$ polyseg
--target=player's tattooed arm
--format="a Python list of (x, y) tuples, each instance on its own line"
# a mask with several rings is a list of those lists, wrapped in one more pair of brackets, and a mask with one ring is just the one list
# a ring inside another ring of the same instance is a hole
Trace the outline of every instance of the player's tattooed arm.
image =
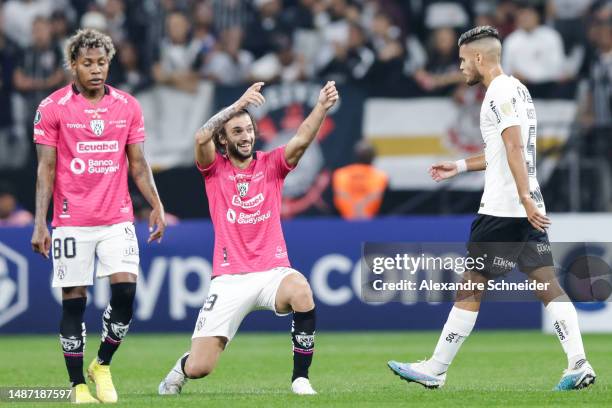
[(164, 208), (161, 202), (150, 167), (144, 156), (144, 143), (128, 144), (126, 150), (129, 163), (130, 174), (139, 190), (152, 208), (149, 220), (149, 229), (150, 235), (148, 241), (150, 243), (155, 240), (161, 243), (162, 238), (164, 234), (166, 225)]
[(302, 123), (298, 129), (296, 134), (288, 143), (285, 149), (285, 159), (290, 166), (296, 166), (305, 151), (317, 135), (329, 109), (336, 103), (339, 98), (339, 94), (335, 86), (335, 81), (328, 81), (320, 92), (319, 98), (317, 103), (307, 118)]
[(529, 180), (527, 171), (526, 160), (524, 156), (524, 147), (522, 139), (520, 126), (512, 126), (505, 129), (502, 133), (502, 137), (505, 146), (508, 163), (515, 182), (520, 200), (526, 211), (528, 220), (534, 228), (542, 232), (550, 225), (550, 219), (539, 211), (535, 202), (531, 196), (529, 185)]
[(36, 147), (38, 160), (36, 190), (36, 194), (35, 225), (31, 241), (32, 249), (46, 258), (49, 258), (49, 252), (51, 244), (51, 239), (47, 225), (46, 219), (50, 201), (52, 196), (56, 169), (56, 148), (52, 146), (37, 144)]
[(201, 128), (196, 131), (195, 138), (195, 151), (196, 161), (203, 167), (207, 167), (214, 161), (215, 155), (215, 147), (213, 141), (213, 137), (216, 131), (233, 115), (238, 111), (246, 109), (250, 105), (257, 107), (265, 104), (265, 99), (260, 91), (264, 84), (263, 82), (257, 82), (250, 86), (240, 98), (234, 103), (228, 107), (222, 110), (209, 119)]

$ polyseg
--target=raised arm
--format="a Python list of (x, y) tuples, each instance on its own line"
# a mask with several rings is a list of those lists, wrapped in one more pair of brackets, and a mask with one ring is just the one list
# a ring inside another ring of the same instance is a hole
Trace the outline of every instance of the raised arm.
[(48, 230), (46, 220), (48, 210), (53, 191), (56, 168), (56, 148), (52, 146), (37, 144), (36, 147), (38, 160), (36, 190), (35, 218), (35, 222), (33, 234), (31, 241), (32, 249), (46, 258), (49, 258), (49, 252), (51, 244), (51, 237)]
[[(129, 163), (130, 174), (136, 185), (143, 196), (151, 206), (152, 210), (149, 221), (149, 229), (150, 235), (147, 243), (157, 240), (161, 242), (166, 227), (165, 214), (164, 209), (157, 191), (151, 169), (144, 156), (144, 143), (135, 143), (133, 144), (128, 144), (126, 150)], [(157, 226), (153, 231), (153, 225)]]
[(508, 163), (517, 187), (519, 198), (526, 211), (529, 222), (538, 230), (542, 232), (550, 225), (550, 220), (538, 210), (535, 202), (531, 196), (525, 157), (523, 153), (524, 149), (520, 130), (520, 126), (511, 126), (502, 131), (502, 136), (506, 150)]
[(328, 81), (320, 92), (318, 102), (309, 115), (298, 128), (297, 132), (288, 143), (285, 149), (285, 159), (290, 166), (296, 166), (307, 148), (316, 136), (325, 117), (328, 111), (336, 102), (339, 98), (338, 90), (337, 92), (334, 81)]
[(255, 106), (260, 106), (266, 101), (260, 91), (264, 84), (263, 82), (257, 82), (250, 86), (240, 98), (233, 104), (219, 112), (208, 120), (201, 128), (196, 131), (195, 136), (195, 157), (200, 166), (205, 168), (211, 165), (215, 158), (215, 146), (212, 139), (216, 130), (234, 114), (239, 111), (245, 109), (251, 104)]
[(481, 154), (473, 156), (463, 160), (439, 162), (433, 165), (429, 168), (429, 173), (433, 180), (437, 182), (454, 177), (458, 174), (467, 171), (482, 171), (486, 169), (485, 153), (481, 153)]

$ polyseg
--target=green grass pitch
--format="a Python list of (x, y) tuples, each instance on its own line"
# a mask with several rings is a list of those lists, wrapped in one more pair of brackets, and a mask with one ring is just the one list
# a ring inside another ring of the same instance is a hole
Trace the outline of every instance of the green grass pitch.
[[(322, 333), (317, 335), (316, 353), (310, 377), (320, 395), (307, 397), (293, 396), (290, 391), (291, 351), (289, 334), (239, 334), (225, 352), (216, 371), (207, 378), (188, 382), (181, 396), (157, 396), (158, 383), (190, 343), (190, 335), (133, 334), (128, 336), (116, 355), (112, 366), (113, 378), (119, 394), (119, 405), (133, 407), (284, 407), (288, 406), (355, 407), (368, 406), (465, 407), (524, 406), (543, 407), (612, 406), (612, 335), (584, 335), (584, 342), (590, 360), (598, 375), (597, 383), (588, 390), (558, 393), (551, 391), (566, 364), (565, 357), (556, 337), (535, 332), (477, 331), (467, 340), (448, 374), (446, 386), (438, 390), (427, 390), (418, 385), (402, 381), (385, 366), (388, 359), (414, 361), (430, 355), (437, 339), (438, 332), (408, 332)], [(66, 386), (67, 378), (57, 336), (4, 336), (0, 337), (0, 386)], [(96, 353), (98, 336), (90, 333), (88, 340), (86, 366)], [(10, 404), (0, 401), (0, 407), (10, 406), (61, 407), (62, 403)]]

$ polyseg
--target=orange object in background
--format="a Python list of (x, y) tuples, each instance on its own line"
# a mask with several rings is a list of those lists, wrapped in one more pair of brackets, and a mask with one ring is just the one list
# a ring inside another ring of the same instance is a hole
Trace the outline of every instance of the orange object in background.
[(356, 163), (337, 169), (333, 175), (332, 183), (334, 198), (334, 204), (342, 217), (349, 220), (360, 219), (368, 219), (374, 217), (380, 209), (383, 197), (388, 184), (388, 176), (382, 171), (369, 164)]

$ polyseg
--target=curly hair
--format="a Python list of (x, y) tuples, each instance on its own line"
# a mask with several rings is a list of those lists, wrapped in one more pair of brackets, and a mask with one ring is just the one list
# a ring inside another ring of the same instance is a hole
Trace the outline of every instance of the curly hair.
[(225, 124), (230, 120), (236, 117), (247, 114), (251, 120), (256, 140), (259, 137), (258, 132), (257, 123), (252, 114), (246, 109), (242, 109), (233, 113), (226, 121), (221, 124), (213, 131), (213, 135), (212, 137), (216, 150), (222, 154), (226, 154), (227, 152), (225, 146), (220, 141), (221, 136), (226, 137)]
[(494, 38), (498, 40), (500, 39), (499, 33), (497, 29), (491, 26), (478, 26), (467, 31), (463, 33), (460, 37), (458, 41), (458, 47), (463, 46), (461, 45), (466, 44), (485, 38)]
[(67, 42), (64, 52), (65, 65), (68, 69), (78, 58), (79, 50), (83, 48), (87, 49), (92, 48), (104, 48), (108, 57), (109, 61), (113, 58), (116, 52), (115, 48), (111, 39), (108, 35), (93, 29), (79, 29)]

